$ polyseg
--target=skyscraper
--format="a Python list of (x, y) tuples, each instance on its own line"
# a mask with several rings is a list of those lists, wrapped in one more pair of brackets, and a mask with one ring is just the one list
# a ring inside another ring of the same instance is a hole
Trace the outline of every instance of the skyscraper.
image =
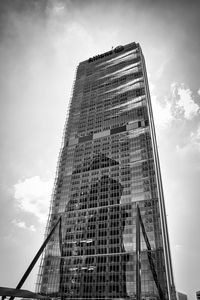
[(146, 247), (145, 239), (141, 237), (141, 293), (142, 299), (174, 299), (175, 293), (164, 201), (159, 162), (151, 103), (144, 59), (139, 43), (131, 43), (124, 46), (119, 46), (107, 52), (90, 58), (80, 63), (78, 67), (63, 140), (47, 226), (47, 233), (61, 215), (62, 219), (61, 233), (57, 230), (46, 248), (40, 267), (37, 286), (37, 291), (65, 299), (136, 299), (136, 267), (138, 260), (136, 256), (136, 229), (137, 207), (139, 207), (144, 227), (149, 243), (149, 248)]

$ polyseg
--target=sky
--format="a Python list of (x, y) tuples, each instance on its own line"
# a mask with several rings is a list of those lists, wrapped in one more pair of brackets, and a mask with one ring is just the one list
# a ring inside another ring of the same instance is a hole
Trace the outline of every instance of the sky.
[[(175, 282), (177, 290), (188, 295), (189, 300), (195, 299), (195, 292), (200, 289), (199, 271), (200, 267), (200, 222), (199, 218), (200, 204), (200, 80), (200, 38), (199, 34), (200, 22), (200, 2), (192, 0), (188, 1), (180, 0), (175, 1), (149, 0), (109, 0), (105, 1), (89, 0), (60, 1), (40, 0), (0, 0), (0, 139), (1, 143), (0, 155), (0, 286), (15, 287), (43, 241), (51, 196), (67, 112), (77, 65), (81, 61), (93, 56), (110, 50), (114, 47), (135, 41), (140, 43), (145, 57), (151, 94), (156, 130), (163, 182)], [(38, 269), (38, 264), (22, 288), (35, 289), (36, 276)]]

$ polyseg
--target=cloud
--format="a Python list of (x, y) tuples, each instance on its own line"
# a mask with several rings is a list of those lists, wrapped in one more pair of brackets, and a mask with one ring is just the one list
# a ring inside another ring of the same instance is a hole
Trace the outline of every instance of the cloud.
[(23, 181), (21, 181), (14, 185), (14, 196), (17, 201), (17, 204), (20, 209), (25, 212), (31, 213), (37, 217), (41, 222), (45, 222), (47, 218), (48, 211), (50, 202), (52, 189), (53, 185), (53, 181), (52, 180), (46, 181), (41, 180), (39, 176), (34, 176), (34, 177), (26, 179)]
[(191, 143), (195, 146), (199, 148), (200, 151), (200, 125), (195, 132), (191, 132), (190, 139), (191, 137)]
[(173, 99), (176, 105), (176, 109), (175, 113), (178, 113), (177, 116), (180, 115), (179, 116), (183, 115), (183, 117), (187, 120), (191, 120), (196, 116), (199, 114), (200, 108), (198, 104), (196, 103), (195, 102), (192, 96), (192, 91), (188, 88), (185, 87), (184, 84), (180, 84), (174, 83), (171, 86)]
[(155, 124), (157, 129), (158, 128), (163, 129), (169, 126), (169, 125), (172, 121), (174, 118), (172, 111), (172, 107), (171, 103), (167, 100), (167, 98), (164, 99), (163, 103), (159, 102), (156, 96), (152, 96), (152, 102), (154, 118)]
[(13, 224), (18, 227), (21, 228), (26, 229), (32, 231), (36, 231), (35, 226), (33, 225), (28, 226), (24, 221), (19, 221), (15, 219), (13, 221), (12, 219), (12, 224)]
[(181, 120), (192, 121), (195, 117), (199, 115), (200, 111), (200, 106), (194, 101), (194, 97), (192, 91), (187, 87), (183, 84), (176, 83), (172, 83), (170, 87), (168, 96), (162, 98), (158, 97), (155, 93), (155, 85), (150, 82), (149, 85), (150, 87), (153, 110), (155, 122), (157, 128), (165, 128), (170, 125), (172, 121)]
[(164, 72), (167, 65), (170, 61), (169, 57), (167, 60), (164, 60), (164, 58), (158, 69), (156, 72), (156, 74), (155, 74), (157, 79), (161, 78), (162, 77)]
[(166, 97), (165, 97), (162, 102), (160, 101), (155, 93), (155, 86), (150, 80), (149, 82), (149, 86), (151, 94), (151, 99), (153, 111), (155, 126), (156, 124), (156, 128), (162, 129), (166, 128), (170, 124), (173, 119), (173, 117), (171, 107), (171, 101), (170, 103)]
[[(181, 145), (177, 144), (176, 147), (176, 152), (178, 153), (179, 157), (183, 158), (185, 160), (187, 156), (190, 162), (190, 166), (194, 169), (199, 169), (199, 164), (196, 162), (199, 160), (200, 148), (200, 124), (197, 128), (190, 132), (186, 142), (182, 143)], [(191, 162), (193, 159), (193, 164), (191, 164)], [(186, 161), (185, 162), (186, 164)]]

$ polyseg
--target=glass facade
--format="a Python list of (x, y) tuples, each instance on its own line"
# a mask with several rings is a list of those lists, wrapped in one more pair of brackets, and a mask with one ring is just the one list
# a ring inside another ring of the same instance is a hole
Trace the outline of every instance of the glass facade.
[[(57, 230), (47, 246), (41, 262), (37, 284), (37, 291), (62, 299), (136, 299), (136, 216), (137, 212), (136, 205), (139, 205), (141, 215), (151, 248), (151, 256), (153, 260), (157, 277), (165, 299), (174, 299), (175, 295), (162, 186), (153, 118), (144, 59), (139, 43), (133, 43), (123, 46), (119, 46), (112, 50), (82, 62), (78, 66), (68, 118), (65, 129), (63, 143), (59, 159), (57, 172), (47, 228), (47, 234), (61, 215), (62, 217), (62, 238)], [(141, 289), (142, 299), (160, 299), (149, 262), (146, 244), (141, 233)]]

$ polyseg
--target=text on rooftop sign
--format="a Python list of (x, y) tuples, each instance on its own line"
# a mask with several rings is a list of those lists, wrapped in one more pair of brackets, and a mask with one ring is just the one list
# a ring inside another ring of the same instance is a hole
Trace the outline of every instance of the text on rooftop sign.
[(118, 46), (113, 50), (109, 51), (99, 55), (97, 55), (93, 57), (88, 59), (88, 61), (89, 63), (97, 60), (106, 56), (108, 56), (114, 53), (116, 53), (120, 52), (124, 50), (124, 47), (122, 46)]

